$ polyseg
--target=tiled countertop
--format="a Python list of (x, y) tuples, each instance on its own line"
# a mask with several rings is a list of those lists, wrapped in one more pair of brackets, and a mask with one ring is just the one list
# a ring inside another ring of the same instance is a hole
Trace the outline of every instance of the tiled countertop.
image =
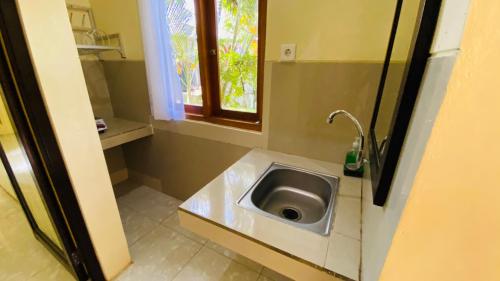
[[(359, 273), (361, 240), (361, 179), (343, 176), (342, 165), (295, 156), (266, 150), (254, 149), (247, 154), (186, 201), (179, 208), (214, 222), (306, 261), (354, 280), (359, 280)], [(237, 205), (240, 198), (273, 162), (285, 164), (317, 172), (336, 176), (340, 178), (333, 228), (329, 236), (324, 236), (292, 226)]]

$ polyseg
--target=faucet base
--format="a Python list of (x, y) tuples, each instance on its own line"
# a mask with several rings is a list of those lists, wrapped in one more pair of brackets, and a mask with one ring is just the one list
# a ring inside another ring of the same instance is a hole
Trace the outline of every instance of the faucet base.
[(362, 165), (359, 169), (355, 170), (348, 169), (345, 164), (344, 166), (344, 175), (346, 176), (362, 178), (364, 173), (364, 166)]

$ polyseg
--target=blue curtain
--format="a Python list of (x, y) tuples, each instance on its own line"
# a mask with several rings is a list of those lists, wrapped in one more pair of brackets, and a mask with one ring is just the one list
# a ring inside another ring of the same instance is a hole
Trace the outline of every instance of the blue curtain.
[(177, 74), (174, 55), (171, 43), (166, 4), (166, 0), (138, 0), (139, 10), (142, 31), (148, 86), (153, 117), (158, 120), (180, 120), (184, 119), (184, 110), (183, 97), (179, 77)]

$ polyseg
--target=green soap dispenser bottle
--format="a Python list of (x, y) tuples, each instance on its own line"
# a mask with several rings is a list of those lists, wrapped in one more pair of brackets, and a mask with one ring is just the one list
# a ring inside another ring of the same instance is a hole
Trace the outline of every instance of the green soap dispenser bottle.
[(362, 164), (360, 168), (356, 170), (352, 170), (347, 167), (352, 166), (350, 167), (355, 166), (357, 162), (360, 148), (360, 143), (361, 141), (359, 137), (356, 137), (353, 143), (352, 148), (351, 150), (347, 152), (345, 159), (344, 168), (344, 175), (348, 176), (357, 177), (362, 177), (364, 172), (364, 164), (363, 166)]

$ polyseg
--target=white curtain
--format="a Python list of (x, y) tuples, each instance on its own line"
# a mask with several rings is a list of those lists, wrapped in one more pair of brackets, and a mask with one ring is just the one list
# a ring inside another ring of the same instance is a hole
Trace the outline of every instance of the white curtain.
[(140, 18), (141, 22), (147, 77), (151, 106), (154, 118), (158, 120), (180, 120), (184, 119), (184, 108), (183, 99), (180, 81), (177, 72), (172, 48), (167, 15), (166, 0), (138, 0)]

